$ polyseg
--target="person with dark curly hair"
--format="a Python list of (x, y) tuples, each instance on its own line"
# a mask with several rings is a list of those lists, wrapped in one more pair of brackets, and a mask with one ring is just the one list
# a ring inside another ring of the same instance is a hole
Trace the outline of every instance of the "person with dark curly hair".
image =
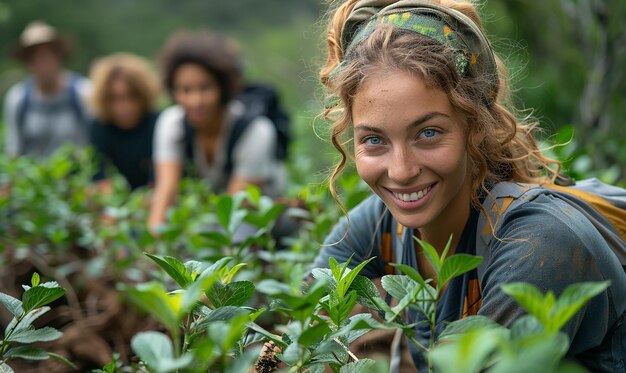
[(184, 174), (191, 172), (207, 181), (214, 191), (233, 194), (246, 189), (247, 185), (258, 185), (265, 195), (274, 196), (279, 194), (284, 183), (284, 166), (276, 156), (277, 136), (275, 125), (265, 116), (256, 116), (249, 121), (233, 146), (229, 146), (229, 140), (238, 121), (246, 116), (247, 107), (236, 98), (242, 91), (241, 61), (237, 50), (229, 40), (206, 32), (193, 33), (179, 32), (170, 37), (161, 51), (161, 61), (165, 85), (176, 105), (165, 110), (158, 119), (155, 130), (153, 153), (155, 172), (155, 189), (148, 224), (155, 233), (164, 221), (167, 210), (176, 197), (179, 182)]

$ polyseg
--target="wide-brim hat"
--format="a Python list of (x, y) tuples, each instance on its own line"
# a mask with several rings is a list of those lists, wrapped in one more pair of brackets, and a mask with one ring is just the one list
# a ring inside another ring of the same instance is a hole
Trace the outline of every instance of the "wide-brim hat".
[(13, 57), (23, 61), (27, 59), (30, 51), (37, 46), (46, 45), (52, 45), (60, 54), (64, 58), (68, 56), (71, 50), (71, 42), (67, 37), (59, 33), (56, 28), (42, 21), (35, 21), (28, 24), (20, 36), (18, 43), (14, 47), (12, 51)]

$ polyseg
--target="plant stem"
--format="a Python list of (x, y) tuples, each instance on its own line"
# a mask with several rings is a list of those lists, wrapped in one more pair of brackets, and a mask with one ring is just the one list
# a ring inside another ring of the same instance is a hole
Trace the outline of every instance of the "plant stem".
[(427, 352), (429, 351), (427, 347), (426, 347), (416, 340), (413, 336), (408, 336), (407, 334), (407, 336), (412, 343), (413, 343), (419, 348), (425, 352)]
[(174, 345), (174, 350), (175, 358), (179, 358), (181, 355), (181, 350), (180, 333), (178, 329), (174, 327), (171, 331), (172, 336)]
[(3, 356), (10, 344), (9, 340), (12, 335), (15, 331), (16, 329), (23, 320), (25, 317), (27, 313), (23, 311), (19, 318), (17, 318), (15, 325), (7, 332), (4, 339), (0, 345), (0, 356)]
[(334, 341), (344, 348), (344, 349), (349, 356), (349, 357), (353, 359), (354, 362), (359, 361), (359, 358), (351, 352), (347, 346), (341, 342), (338, 338), (334, 338)]

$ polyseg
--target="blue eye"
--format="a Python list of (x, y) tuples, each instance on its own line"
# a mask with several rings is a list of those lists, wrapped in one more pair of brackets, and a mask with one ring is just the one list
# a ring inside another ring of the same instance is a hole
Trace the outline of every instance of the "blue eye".
[(424, 136), (422, 137), (429, 139), (434, 137), (438, 135), (439, 133), (439, 131), (432, 129), (426, 129), (420, 133), (420, 137)]
[(373, 146), (382, 145), (383, 143), (383, 141), (378, 137), (373, 136), (369, 136), (363, 140), (364, 143), (368, 145), (375, 145)]

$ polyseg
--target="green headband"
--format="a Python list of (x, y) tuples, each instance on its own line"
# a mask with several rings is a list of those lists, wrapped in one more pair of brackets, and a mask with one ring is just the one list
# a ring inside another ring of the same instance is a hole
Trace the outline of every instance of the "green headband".
[(334, 70), (333, 75), (342, 70), (350, 58), (350, 54), (353, 48), (369, 37), (380, 24), (390, 24), (399, 29), (411, 31), (431, 38), (442, 45), (448, 46), (455, 51), (455, 57), (454, 64), (460, 76), (465, 76), (470, 65), (478, 76), (484, 79), (485, 83), (483, 95), (487, 103), (494, 102), (498, 75), (494, 55), (488, 40), (477, 25), (470, 18), (455, 10), (439, 6), (427, 0), (401, 0), (395, 2), (391, 0), (362, 0), (357, 3), (346, 21), (342, 30), (341, 45), (344, 52), (344, 61)]

